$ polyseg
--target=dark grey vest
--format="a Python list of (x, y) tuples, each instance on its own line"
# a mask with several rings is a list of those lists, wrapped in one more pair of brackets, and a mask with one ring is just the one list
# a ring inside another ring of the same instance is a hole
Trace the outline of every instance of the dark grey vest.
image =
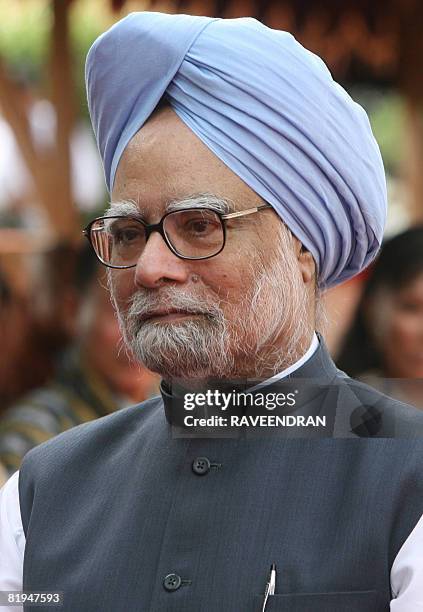
[[(186, 439), (173, 437), (161, 397), (75, 428), (34, 449), (24, 458), (19, 483), (22, 520), (27, 539), (24, 563), (24, 590), (63, 590), (65, 612), (259, 612), (271, 562), (277, 565), (276, 594), (270, 598), (265, 612), (376, 612), (389, 609), (391, 566), (399, 550), (423, 513), (423, 414), (346, 377), (334, 365), (320, 336), (320, 348), (293, 377), (307, 379), (315, 377), (338, 387), (334, 437), (293, 439), (277, 437), (225, 439)], [(384, 410), (378, 426), (365, 429), (369, 406)], [(363, 426), (352, 426), (351, 413), (364, 406)], [(318, 398), (313, 403), (313, 411), (321, 410)]]

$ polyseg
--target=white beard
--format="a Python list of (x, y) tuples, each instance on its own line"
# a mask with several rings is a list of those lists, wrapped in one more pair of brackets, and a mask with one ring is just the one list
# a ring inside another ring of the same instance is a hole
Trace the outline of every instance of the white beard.
[[(307, 310), (307, 297), (292, 247), (288, 242), (288, 247), (282, 244), (272, 264), (267, 266), (251, 261), (250, 278), (255, 278), (253, 287), (238, 304), (226, 304), (226, 313), (222, 310), (221, 305), (193, 292), (187, 293), (173, 285), (153, 290), (139, 290), (132, 298), (125, 312), (117, 310), (123, 337), (136, 359), (165, 378), (234, 378), (247, 376), (256, 378), (277, 373), (297, 360), (301, 355), (299, 348), (303, 339), (310, 331)], [(177, 309), (201, 314), (191, 319), (172, 322), (141, 322), (141, 316), (156, 308), (165, 309)], [(110, 276), (110, 286), (113, 302), (113, 283)], [(195, 291), (199, 293), (200, 287), (195, 284)]]
[[(124, 339), (136, 358), (149, 369), (160, 374), (165, 378), (214, 376), (221, 377), (233, 370), (233, 363), (228, 348), (228, 333), (225, 319), (220, 308), (209, 304), (200, 298), (184, 293), (172, 287), (167, 287), (154, 296), (138, 292), (132, 298), (130, 307), (124, 315), (118, 312), (118, 316)], [(140, 317), (146, 312), (158, 307), (162, 309), (179, 309), (201, 314), (189, 320), (165, 323), (141, 321)]]

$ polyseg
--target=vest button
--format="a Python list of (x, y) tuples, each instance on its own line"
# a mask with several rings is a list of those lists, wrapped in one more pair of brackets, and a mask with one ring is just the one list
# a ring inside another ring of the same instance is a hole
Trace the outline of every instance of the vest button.
[(180, 576), (176, 574), (172, 573), (173, 574), (169, 574), (164, 578), (163, 583), (164, 588), (168, 591), (173, 591), (177, 590), (181, 586), (182, 580)]
[(195, 474), (199, 475), (203, 475), (207, 474), (210, 470), (210, 466), (211, 466), (209, 459), (206, 457), (198, 457), (193, 461), (192, 465), (192, 469)]

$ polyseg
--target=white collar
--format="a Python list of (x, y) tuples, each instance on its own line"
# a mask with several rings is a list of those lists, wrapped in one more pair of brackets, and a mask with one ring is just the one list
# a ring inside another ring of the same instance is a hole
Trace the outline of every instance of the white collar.
[(307, 351), (301, 358), (291, 365), (275, 375), (265, 380), (248, 390), (250, 391), (254, 391), (262, 387), (273, 383), (287, 376), (293, 372), (298, 369), (307, 361), (308, 361), (315, 352), (319, 346), (319, 341), (315, 332), (314, 331), (311, 343)]

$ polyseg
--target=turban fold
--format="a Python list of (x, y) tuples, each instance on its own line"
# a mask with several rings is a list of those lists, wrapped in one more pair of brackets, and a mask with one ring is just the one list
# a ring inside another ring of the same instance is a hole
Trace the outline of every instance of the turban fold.
[(320, 288), (328, 288), (350, 278), (367, 266), (375, 256), (381, 243), (386, 215), (386, 186), (382, 159), (365, 112), (332, 77), (323, 61), (300, 45), (291, 34), (269, 28), (253, 18), (225, 19), (143, 12), (129, 14), (94, 41), (87, 58), (86, 77), (89, 110), (104, 168), (107, 186), (111, 191), (119, 161), (127, 144), (147, 120), (163, 96), (181, 119), (207, 147), (252, 189), (274, 208), (292, 232), (312, 254), (316, 262)]

